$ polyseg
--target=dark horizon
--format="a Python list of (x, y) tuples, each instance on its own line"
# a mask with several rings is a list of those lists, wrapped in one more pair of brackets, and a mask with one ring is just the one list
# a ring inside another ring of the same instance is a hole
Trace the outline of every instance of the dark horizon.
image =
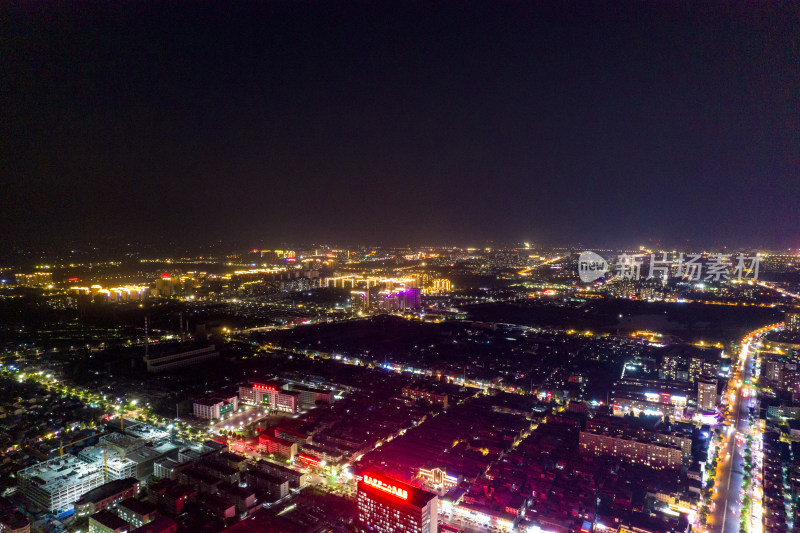
[(693, 3), (599, 3), (586, 7), (521, 3), (403, 4), (349, 2), (332, 4), (246, 2), (185, 7), (136, 4), (91, 4), (81, 7), (19, 4), (2, 7), (0, 62), (3, 72), (0, 131), (5, 199), (0, 215), (8, 246), (110, 238), (160, 244), (162, 237), (191, 246), (220, 239), (244, 244), (264, 242), (473, 243), (499, 242), (584, 243), (588, 246), (680, 245), (767, 248), (800, 248), (800, 19), (797, 7), (784, 4)]

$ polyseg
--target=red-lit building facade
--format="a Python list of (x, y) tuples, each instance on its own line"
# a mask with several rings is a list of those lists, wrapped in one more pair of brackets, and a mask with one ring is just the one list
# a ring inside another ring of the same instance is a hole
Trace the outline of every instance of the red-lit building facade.
[(239, 400), (248, 404), (265, 405), (282, 412), (295, 413), (299, 411), (301, 406), (301, 392), (295, 391), (291, 391), (283, 389), (283, 384), (276, 382), (270, 382), (266, 383), (252, 383), (248, 385), (243, 385), (239, 387)]
[(264, 433), (259, 436), (259, 449), (264, 452), (276, 454), (283, 456), (289, 459), (293, 459), (297, 453), (297, 444), (293, 442), (286, 440)]
[(388, 478), (377, 473), (366, 473), (358, 483), (358, 522), (359, 531), (367, 533), (436, 533), (438, 518), (438, 496), (434, 494), (404, 483)]

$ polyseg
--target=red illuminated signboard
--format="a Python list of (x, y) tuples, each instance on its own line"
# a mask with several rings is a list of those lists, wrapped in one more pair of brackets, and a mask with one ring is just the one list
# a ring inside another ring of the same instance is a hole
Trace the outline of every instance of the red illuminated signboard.
[(274, 391), (277, 389), (276, 388), (272, 386), (268, 386), (259, 384), (254, 384), (254, 388), (260, 389), (263, 390)]
[(320, 460), (317, 459), (303, 454), (298, 454), (297, 457), (300, 461), (311, 466), (315, 467), (320, 465), (321, 464)]
[(370, 486), (392, 495), (398, 498), (406, 500), (408, 499), (408, 494), (407, 490), (399, 488), (367, 475), (366, 474), (363, 478), (364, 483)]

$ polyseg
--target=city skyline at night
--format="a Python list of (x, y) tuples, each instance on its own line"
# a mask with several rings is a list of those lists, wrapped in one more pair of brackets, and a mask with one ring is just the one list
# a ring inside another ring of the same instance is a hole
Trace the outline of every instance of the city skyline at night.
[(10, 2), (0, 4), (0, 229), (0, 530), (7, 533), (800, 533), (800, 11), (796, 2), (678, 2), (390, 1)]

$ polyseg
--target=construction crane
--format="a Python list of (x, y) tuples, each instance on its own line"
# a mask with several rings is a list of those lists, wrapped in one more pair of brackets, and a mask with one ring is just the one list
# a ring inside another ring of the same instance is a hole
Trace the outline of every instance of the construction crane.
[(83, 441), (102, 436), (110, 432), (108, 430), (103, 432), (91, 435), (65, 444), (61, 440), (59, 448), (55, 448), (50, 452), (57, 450), (59, 451), (59, 455), (63, 457), (63, 451), (65, 446), (68, 447), (75, 444), (79, 443)]
[[(59, 447), (52, 450), (51, 451), (59, 450), (59, 455), (63, 457), (63, 450), (65, 446), (70, 446), (74, 444), (110, 433), (112, 431), (106, 431), (92, 435), (64, 444), (62, 441)], [(104, 482), (108, 482), (108, 448), (109, 444), (104, 442), (99, 444), (103, 449), (103, 470)]]
[(107, 459), (108, 459), (107, 453), (108, 443), (102, 443), (103, 451), (103, 476), (104, 483), (108, 483), (108, 463)]

